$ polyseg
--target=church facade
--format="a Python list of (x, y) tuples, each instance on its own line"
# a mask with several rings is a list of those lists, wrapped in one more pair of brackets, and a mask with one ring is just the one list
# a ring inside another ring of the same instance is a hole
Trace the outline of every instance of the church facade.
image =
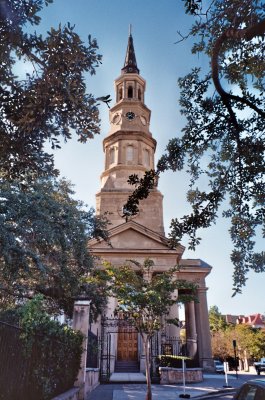
[[(163, 220), (163, 196), (157, 187), (153, 188), (148, 198), (140, 202), (139, 211), (136, 216), (125, 221), (123, 217), (123, 207), (133, 188), (127, 183), (129, 175), (136, 174), (141, 177), (146, 171), (155, 168), (154, 159), (156, 147), (156, 142), (150, 131), (150, 122), (151, 112), (145, 104), (145, 94), (146, 82), (141, 76), (137, 65), (132, 35), (129, 36), (124, 66), (121, 71), (121, 75), (115, 80), (115, 89), (116, 103), (109, 111), (110, 129), (108, 134), (103, 141), (105, 160), (104, 170), (101, 175), (101, 189), (96, 195), (96, 212), (98, 216), (108, 212), (108, 218), (110, 222), (109, 235), (109, 243), (102, 241), (90, 240), (89, 244), (92, 254), (98, 257), (98, 264), (100, 268), (104, 260), (111, 262), (115, 266), (123, 265), (129, 259), (142, 263), (147, 258), (153, 259), (154, 264), (153, 273), (159, 273), (178, 265), (177, 278), (197, 284), (197, 291), (198, 303), (190, 302), (185, 305), (185, 326), (188, 355), (196, 360), (197, 366), (210, 371), (213, 366), (209, 325), (205, 278), (211, 272), (211, 267), (199, 259), (184, 259), (183, 255), (185, 248), (181, 245), (173, 249), (169, 247), (168, 240), (165, 235)], [(132, 363), (137, 363), (141, 372), (145, 370), (143, 349), (139, 335), (133, 331), (126, 331), (119, 326), (115, 327), (113, 313), (116, 305), (114, 299), (109, 299), (104, 321), (113, 321), (107, 325), (102, 324), (97, 328), (102, 330), (109, 329), (108, 334), (109, 373), (113, 372), (124, 362), (125, 368)], [(163, 340), (167, 338), (180, 338), (180, 328), (169, 324), (163, 334)], [(170, 317), (174, 318), (179, 316), (179, 305), (171, 306)], [(158, 344), (162, 342), (160, 337)]]

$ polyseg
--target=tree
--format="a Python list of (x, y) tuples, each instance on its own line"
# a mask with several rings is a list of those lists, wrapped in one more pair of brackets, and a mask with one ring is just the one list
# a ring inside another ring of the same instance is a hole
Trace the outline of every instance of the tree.
[(244, 359), (247, 355), (248, 358), (260, 358), (264, 353), (265, 348), (264, 344), (265, 334), (261, 329), (253, 328), (244, 324), (236, 324), (231, 332), (233, 337), (236, 341), (238, 350), (238, 355), (240, 359)]
[[(60, 139), (69, 140), (72, 135), (72, 129), (77, 133), (79, 142), (85, 142), (99, 132), (99, 119), (98, 102), (93, 95), (86, 92), (85, 73), (95, 74), (96, 67), (101, 63), (101, 56), (97, 52), (97, 42), (89, 36), (87, 46), (83, 42), (70, 24), (56, 28), (51, 28), (46, 37), (30, 30), (30, 26), (37, 26), (41, 21), (39, 14), (43, 7), (54, 1), (52, 0), (1, 0), (0, 7), (0, 152), (1, 176), (7, 179), (31, 180), (40, 176), (46, 176), (59, 173), (54, 169), (53, 156), (45, 151), (44, 145), (48, 140), (53, 148), (60, 148)], [(14, 76), (14, 67), (17, 62), (25, 62), (31, 65), (31, 72), (27, 72), (25, 76)]]
[(227, 324), (217, 306), (212, 306), (209, 311), (209, 320), (212, 339), (212, 351), (215, 358), (223, 359), (234, 358), (233, 340), (236, 340), (237, 346), (237, 353), (241, 363), (243, 365), (246, 359), (260, 358), (264, 353), (264, 343), (265, 335), (264, 331), (244, 324)]
[(223, 316), (220, 312), (217, 306), (212, 306), (211, 308), (210, 306), (208, 317), (209, 315), (209, 322), (211, 334), (221, 330), (222, 332), (227, 326), (227, 325)]
[(215, 358), (220, 359), (226, 359), (231, 356), (231, 345), (230, 341), (231, 339), (228, 333), (229, 331), (229, 325), (225, 322), (224, 318), (216, 305), (209, 308), (209, 323), (211, 335), (212, 352)]
[(48, 299), (53, 312), (58, 312), (62, 310), (68, 315), (72, 314), (74, 298), (81, 293), (88, 295), (92, 301), (92, 310), (98, 313), (105, 304), (103, 288), (93, 283), (89, 284), (85, 282), (85, 278), (89, 272), (93, 271), (93, 259), (87, 247), (87, 240), (93, 236), (107, 238), (105, 231), (106, 221), (95, 217), (93, 210), (86, 210), (83, 204), (72, 197), (74, 193), (68, 181), (44, 178), (26, 187), (15, 181), (11, 183), (0, 180), (0, 289), (0, 296), (1, 308), (26, 298), (32, 298), (33, 294), (41, 293)]
[(264, 332), (260, 329), (256, 329), (246, 325), (240, 324), (233, 325), (227, 326), (225, 330), (220, 330), (215, 332), (212, 336), (212, 351), (215, 358), (225, 359), (234, 358), (233, 340), (236, 340), (237, 350), (237, 355), (239, 359), (242, 366), (245, 365), (245, 369), (248, 365), (248, 360), (259, 359), (264, 353), (264, 342), (265, 336)]
[[(176, 280), (174, 277), (174, 269), (167, 272), (152, 275), (151, 271), (154, 264), (152, 260), (146, 259), (142, 265), (135, 261), (131, 261), (131, 265), (125, 265), (120, 267), (116, 267), (109, 265), (106, 266), (106, 272), (109, 278), (109, 286), (110, 294), (117, 299), (117, 307), (116, 312), (121, 312), (124, 318), (129, 320), (140, 334), (143, 342), (145, 353), (146, 369), (147, 389), (146, 400), (152, 400), (150, 369), (150, 340), (155, 333), (162, 328), (164, 323), (169, 323), (178, 324), (178, 319), (168, 319), (170, 306), (178, 302), (186, 302), (196, 299), (196, 285), (182, 280)], [(177, 297), (174, 291), (181, 288), (189, 289), (189, 293), (184, 294)]]
[[(92, 311), (99, 312), (104, 303), (103, 288), (95, 281), (88, 284), (84, 281), (87, 273), (92, 272), (93, 260), (87, 249), (87, 241), (92, 235), (107, 237), (103, 230), (107, 221), (96, 219), (92, 210), (86, 210), (83, 204), (73, 199), (73, 192), (70, 184), (65, 181), (56, 181), (53, 177), (60, 173), (54, 167), (53, 155), (47, 153), (44, 147), (49, 142), (52, 149), (60, 148), (60, 140), (69, 140), (74, 130), (80, 142), (85, 142), (99, 132), (99, 118), (98, 101), (109, 102), (109, 96), (97, 98), (86, 92), (85, 73), (94, 74), (101, 61), (96, 40), (88, 36), (88, 44), (84, 43), (70, 24), (50, 29), (45, 37), (33, 30), (41, 21), (39, 14), (44, 6), (48, 6), (54, 0), (1, 0), (0, 5), (0, 191), (0, 278), (0, 300), (2, 308), (14, 303), (23, 298), (30, 298), (37, 293), (43, 293), (49, 301), (53, 312), (61, 310), (71, 316), (74, 297), (82, 292), (92, 299)], [(25, 63), (30, 67), (25, 75), (15, 76), (14, 68), (18, 63)]]
[[(130, 176), (129, 181), (136, 188), (124, 208), (134, 214), (138, 209), (139, 200), (146, 198), (156, 183), (159, 175), (166, 170), (178, 171), (186, 168), (190, 176), (190, 188), (186, 196), (192, 210), (190, 215), (172, 219), (170, 237), (173, 246), (177, 244), (186, 233), (190, 237), (189, 248), (193, 250), (200, 241), (197, 232), (199, 228), (206, 228), (215, 223), (219, 212), (224, 217), (230, 219), (231, 226), (229, 231), (234, 248), (231, 255), (231, 259), (234, 265), (233, 284), (234, 294), (241, 292), (242, 288), (246, 283), (248, 271), (265, 272), (265, 253), (255, 247), (255, 235), (265, 235), (264, 200), (265, 187), (264, 178), (265, 165), (264, 158), (264, 131), (265, 125), (264, 96), (265, 61), (263, 56), (265, 49), (265, 21), (264, 17), (265, 3), (257, 0), (215, 0), (203, 7), (204, 2), (189, 0), (185, 2), (187, 12), (193, 15), (195, 21), (189, 33), (179, 39), (184, 40), (188, 37), (195, 37), (192, 52), (209, 58), (210, 70), (205, 72), (196, 67), (184, 77), (179, 79), (181, 112), (186, 118), (187, 122), (182, 131), (183, 135), (170, 140), (165, 153), (158, 162), (156, 171), (149, 171), (141, 180), (136, 176)], [(199, 185), (205, 186), (206, 181), (209, 189), (199, 189)]]

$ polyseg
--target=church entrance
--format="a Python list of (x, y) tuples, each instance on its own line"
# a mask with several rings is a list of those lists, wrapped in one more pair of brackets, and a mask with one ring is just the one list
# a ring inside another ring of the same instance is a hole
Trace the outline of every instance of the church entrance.
[(138, 359), (138, 334), (135, 328), (133, 327), (121, 327), (123, 328), (119, 328), (118, 333), (117, 356), (117, 361), (137, 361)]
[(118, 331), (117, 346), (117, 358), (115, 364), (115, 372), (139, 372), (138, 349), (138, 334), (136, 330), (133, 326), (119, 327)]
[(101, 323), (101, 338), (100, 342), (101, 351), (100, 374), (100, 378), (101, 382), (108, 382), (112, 372), (139, 372), (139, 360), (138, 349), (139, 345), (138, 340), (138, 334), (130, 320), (125, 320), (121, 317), (115, 318), (110, 317), (110, 318), (103, 316)]

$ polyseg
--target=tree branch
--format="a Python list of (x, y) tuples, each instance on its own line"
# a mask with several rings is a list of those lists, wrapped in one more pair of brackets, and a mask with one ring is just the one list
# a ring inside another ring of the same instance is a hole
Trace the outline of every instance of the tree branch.
[(230, 100), (238, 101), (246, 105), (252, 109), (265, 119), (265, 112), (259, 108), (254, 104), (250, 101), (244, 97), (237, 96), (229, 93), (224, 90), (220, 82), (219, 75), (219, 71), (218, 58), (220, 50), (224, 42), (229, 38), (249, 41), (250, 40), (257, 36), (265, 36), (265, 20), (262, 21), (249, 28), (242, 29), (228, 28), (216, 41), (213, 47), (211, 63), (212, 67), (212, 78), (216, 89), (223, 101), (228, 110), (231, 117), (232, 121), (237, 129), (238, 127), (236, 116), (232, 108)]

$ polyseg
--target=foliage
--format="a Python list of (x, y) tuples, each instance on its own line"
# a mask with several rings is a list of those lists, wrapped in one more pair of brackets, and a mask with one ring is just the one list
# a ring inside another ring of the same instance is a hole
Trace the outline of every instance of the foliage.
[[(146, 400), (152, 400), (150, 373), (150, 340), (154, 333), (159, 330), (167, 323), (178, 325), (178, 318), (168, 319), (170, 307), (177, 302), (196, 300), (196, 285), (182, 280), (178, 281), (175, 276), (176, 269), (174, 268), (166, 272), (158, 273), (153, 273), (154, 262), (148, 258), (142, 264), (130, 259), (130, 265), (125, 265), (117, 267), (106, 264), (106, 272), (109, 279), (109, 287), (110, 295), (117, 299), (117, 305), (116, 312), (122, 314), (124, 319), (128, 319), (133, 324), (140, 335), (144, 344), (146, 367), (147, 389)], [(187, 289), (187, 293), (183, 297), (177, 295), (177, 289)]]
[[(69, 24), (50, 29), (45, 37), (32, 29), (41, 23), (39, 12), (54, 0), (2, 0), (0, 6), (0, 134), (1, 138), (0, 155), (1, 176), (10, 179), (25, 179), (29, 180), (39, 176), (49, 175), (58, 173), (54, 168), (52, 155), (47, 153), (43, 147), (46, 141), (50, 142), (52, 148), (60, 148), (59, 139), (69, 140), (72, 136), (71, 129), (75, 130), (80, 142), (85, 142), (99, 132), (99, 115), (97, 98), (86, 92), (85, 73), (94, 74), (101, 61), (101, 57), (97, 52), (98, 48), (96, 40), (88, 36), (88, 44), (84, 43), (75, 31), (74, 27)], [(26, 65), (28, 72), (23, 76), (15, 76), (15, 66), (22, 64)]]
[(225, 321), (224, 317), (219, 310), (217, 306), (213, 306), (211, 307), (210, 307), (208, 315), (209, 317), (209, 324), (211, 333), (213, 333), (213, 334), (218, 331), (224, 331), (227, 327), (228, 326), (226, 322)]
[[(209, 58), (211, 70), (202, 72), (199, 68), (194, 68), (184, 77), (179, 79), (181, 112), (186, 118), (187, 122), (182, 131), (182, 136), (171, 139), (164, 154), (158, 162), (156, 171), (150, 171), (139, 182), (134, 175), (128, 181), (137, 187), (137, 191), (133, 193), (125, 207), (128, 212), (137, 213), (137, 199), (143, 199), (147, 196), (160, 174), (167, 170), (179, 171), (185, 168), (190, 176), (190, 188), (187, 194), (187, 199), (192, 209), (190, 215), (172, 219), (170, 236), (173, 247), (186, 235), (190, 236), (189, 246), (192, 250), (200, 241), (197, 232), (199, 228), (206, 228), (215, 223), (222, 204), (226, 208), (221, 215), (231, 221), (230, 234), (234, 248), (231, 255), (231, 259), (234, 265), (233, 284), (234, 294), (238, 293), (246, 283), (248, 271), (263, 272), (265, 268), (265, 254), (255, 247), (255, 235), (265, 235), (264, 218), (264, 174), (265, 168), (264, 159), (264, 116), (264, 91), (265, 61), (263, 56), (265, 49), (265, 21), (264, 17), (265, 3), (257, 0), (215, 0), (209, 3), (198, 1), (185, 1), (186, 11), (196, 19), (188, 35), (180, 35), (180, 41), (190, 37), (194, 37), (193, 53)], [(207, 181), (208, 189), (204, 190)]]
[[(21, 332), (17, 339), (17, 343), (13, 343), (14, 349), (19, 348), (24, 358), (24, 367), (30, 369), (24, 372), (29, 378), (29, 382), (24, 381), (24, 386), (16, 398), (27, 398), (27, 385), (30, 384), (30, 398), (49, 399), (73, 387), (80, 365), (82, 349), (83, 337), (81, 333), (73, 330), (67, 326), (51, 319), (47, 313), (43, 296), (39, 295), (33, 299), (26, 302), (25, 305), (19, 308)], [(8, 392), (8, 388), (1, 387), (1, 393)], [(8, 382), (8, 386), (16, 386), (16, 382)], [(11, 336), (10, 341), (15, 340)], [(3, 325), (0, 329), (4, 329)], [(5, 399), (9, 399), (8, 395)]]
[(265, 347), (264, 345), (265, 335), (264, 331), (250, 327), (245, 325), (238, 324), (227, 327), (225, 330), (221, 330), (216, 332), (212, 335), (212, 349), (214, 357), (221, 359), (225, 359), (230, 357), (234, 357), (233, 340), (236, 340), (237, 346), (237, 354), (240, 359), (244, 359), (245, 357), (249, 359), (258, 359), (265, 354)]
[[(108, 264), (106, 270), (109, 280), (109, 288), (110, 292), (117, 300), (118, 304), (116, 312), (121, 312), (124, 317), (132, 320), (134, 325), (140, 334), (145, 334), (150, 337), (164, 325), (160, 317), (169, 315), (170, 306), (178, 302), (186, 302), (196, 300), (196, 285), (182, 280), (177, 280), (174, 276), (175, 270), (174, 268), (166, 272), (151, 274), (155, 263), (150, 259), (146, 259), (142, 265), (134, 260), (130, 260), (131, 265), (124, 265), (120, 267), (115, 267)], [(176, 294), (176, 289), (188, 289), (189, 295)], [(170, 323), (178, 324), (178, 320), (170, 320)]]
[(157, 357), (157, 364), (161, 367), (180, 368), (182, 368), (182, 361), (183, 359), (186, 361), (186, 365), (189, 369), (189, 362), (190, 358), (188, 357), (183, 356), (165, 355), (161, 355)]
[(0, 180), (0, 189), (1, 193), (0, 204), (0, 293), (1, 309), (6, 307), (20, 299), (32, 297), (33, 293), (43, 293), (49, 301), (51, 312), (58, 312), (62, 311), (71, 316), (74, 298), (81, 293), (89, 295), (93, 303), (91, 311), (98, 312), (105, 303), (104, 297), (95, 292), (95, 286), (90, 286), (82, 281), (82, 277), (86, 276), (93, 268), (93, 260), (87, 247), (88, 238), (101, 236), (106, 239), (106, 234), (104, 230), (106, 222), (95, 217), (93, 210), (86, 210), (83, 204), (72, 197), (74, 193), (70, 184), (66, 180), (42, 179), (25, 186), (15, 181), (11, 183)]
[(224, 319), (217, 306), (212, 306), (209, 311), (209, 320), (212, 339), (212, 351), (215, 358), (222, 359), (228, 359), (234, 357), (233, 340), (236, 340), (237, 346), (237, 353), (240, 358), (260, 358), (265, 352), (265, 331), (243, 324), (227, 324)]
[[(52, 149), (60, 148), (60, 140), (69, 141), (74, 130), (80, 142), (85, 142), (99, 132), (99, 122), (98, 100), (108, 103), (109, 97), (96, 99), (92, 94), (87, 93), (85, 73), (94, 74), (101, 61), (96, 40), (92, 40), (89, 35), (87, 44), (83, 42), (70, 24), (50, 29), (45, 37), (33, 30), (41, 23), (40, 13), (44, 6), (48, 6), (54, 0), (2, 0), (0, 6), (0, 185), (0, 308), (8, 307), (19, 299), (26, 297), (31, 298), (33, 293), (43, 293), (50, 301), (50, 312), (62, 310), (71, 316), (74, 297), (82, 292), (89, 295), (92, 301), (91, 311), (95, 315), (105, 303), (104, 298), (95, 293), (95, 286), (91, 287), (81, 279), (92, 269), (93, 261), (87, 249), (87, 240), (92, 237), (106, 236), (102, 229), (106, 222), (95, 217), (92, 210), (86, 210), (83, 204), (73, 199), (73, 192), (69, 182), (63, 181), (57, 182), (52, 178), (59, 173), (54, 168), (53, 156), (45, 151), (49, 142)], [(15, 72), (23, 64), (27, 73), (16, 76)]]

